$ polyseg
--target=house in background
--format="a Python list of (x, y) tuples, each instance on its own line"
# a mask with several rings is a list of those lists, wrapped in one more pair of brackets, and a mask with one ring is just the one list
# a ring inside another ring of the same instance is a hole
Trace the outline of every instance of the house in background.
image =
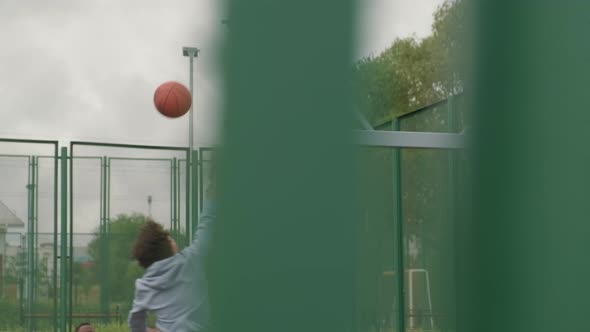
[(8, 244), (7, 237), (7, 233), (9, 228), (24, 228), (25, 224), (16, 214), (1, 201), (0, 202), (0, 283), (1, 281), (0, 288), (1, 294), (4, 295), (5, 293), (5, 289), (4, 276), (6, 272), (7, 261), (6, 257), (16, 254), (11, 252), (13, 248)]

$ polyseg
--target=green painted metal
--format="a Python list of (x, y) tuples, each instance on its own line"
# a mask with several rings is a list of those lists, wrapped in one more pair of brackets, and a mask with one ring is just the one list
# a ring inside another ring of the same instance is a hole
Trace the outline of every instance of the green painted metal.
[(187, 150), (186, 161), (187, 159), (185, 170), (185, 180), (186, 180), (185, 184), (186, 192), (185, 190), (186, 208), (185, 231), (185, 235), (186, 240), (184, 244), (187, 247), (190, 243), (190, 227), (192, 223), (191, 218), (191, 193), (190, 193), (192, 185), (191, 181), (191, 177), (190, 175), (192, 171), (191, 162), (191, 156), (192, 154), (190, 150)]
[(109, 157), (109, 160), (123, 160), (142, 161), (169, 161), (172, 159), (170, 158), (141, 158), (123, 157)]
[[(118, 144), (74, 141), (70, 143), (70, 149), (72, 156), (70, 160), (71, 169), (69, 173), (70, 177), (70, 200), (72, 203), (70, 206), (70, 239), (73, 235), (74, 224), (73, 217), (73, 159), (96, 159), (101, 160), (101, 190), (100, 197), (101, 203), (99, 207), (100, 221), (99, 231), (101, 238), (99, 250), (103, 251), (101, 266), (99, 273), (101, 277), (102, 284), (100, 288), (100, 311), (107, 314), (110, 310), (110, 297), (108, 281), (109, 258), (106, 254), (111, 239), (110, 232), (110, 194), (111, 160), (134, 160), (157, 161), (171, 161), (171, 158), (141, 158), (119, 157), (111, 157), (105, 156), (101, 157), (85, 156), (74, 157), (75, 146), (89, 146), (119, 148), (177, 151), (184, 151), (188, 157), (188, 149), (181, 147), (157, 146)], [(171, 195), (176, 195), (175, 202), (172, 202), (172, 213), (173, 225), (175, 224), (176, 230), (180, 229), (179, 207), (180, 189), (179, 162), (177, 159), (177, 163), (173, 177), (176, 176), (176, 181), (172, 181), (174, 191)], [(70, 286), (68, 305), (69, 309), (68, 319), (70, 332), (72, 327), (73, 286)], [(73, 280), (72, 269), (70, 269), (70, 280)], [(108, 318), (104, 318), (104, 323), (108, 322)], [(73, 250), (70, 256), (73, 257)]]
[[(33, 193), (34, 179), (33, 157), (30, 157), (28, 166), (27, 201), (28, 216), (27, 217), (27, 307), (26, 312), (30, 315), (33, 313), (33, 299), (34, 277), (35, 268), (34, 265), (34, 219), (33, 215), (34, 197)], [(32, 323), (33, 319), (29, 316), (27, 320), (27, 330), (32, 332), (33, 328)]]
[(81, 141), (71, 141), (70, 144), (72, 146), (78, 145), (79, 146), (86, 146), (105, 147), (124, 148), (135, 149), (158, 150), (181, 151), (187, 151), (189, 150), (185, 147), (162, 146), (152, 145), (146, 145), (128, 144), (106, 143), (97, 142)]
[[(24, 318), (23, 310), (25, 310), (25, 306), (24, 302), (25, 298), (25, 292), (26, 272), (24, 276), (19, 276), (19, 309), (21, 312), (21, 324), (25, 327), (27, 323)], [(18, 261), (21, 268), (27, 264), (26, 259), (26, 236), (21, 236), (20, 242), (22, 250), (19, 254)]]
[(294, 331), (351, 332), (356, 327), (354, 308), (356, 266), (354, 261), (358, 215), (354, 193), (355, 165), (351, 127), (354, 121), (351, 103), (350, 68), (353, 57), (353, 21), (356, 16), (352, 0), (324, 1), (305, 1), (229, 0), (227, 14), (231, 27), (228, 31), (223, 51), (224, 115), (219, 164), (219, 221), (215, 235), (219, 250), (212, 251), (211, 290), (213, 320), (217, 332), (290, 332)]
[[(105, 272), (105, 302), (104, 313), (109, 315), (110, 309), (110, 298), (109, 281), (110, 257), (109, 253), (110, 243), (110, 206), (111, 162), (110, 158), (105, 157), (106, 159), (106, 165), (105, 173), (106, 177), (104, 185), (106, 186), (104, 191), (105, 195), (104, 201), (105, 205), (105, 216), (104, 231), (105, 245), (104, 250), (105, 254), (104, 258)], [(109, 323), (109, 318), (105, 318), (104, 321), (105, 323)]]
[(469, 86), (474, 110), (473, 145), (475, 179), (473, 184), (474, 214), (469, 242), (469, 289), (472, 294), (460, 317), (470, 323), (461, 331), (504, 332), (528, 331), (543, 332), (588, 330), (588, 301), (590, 273), (588, 237), (590, 233), (588, 194), (588, 171), (590, 167), (590, 152), (586, 144), (590, 141), (590, 100), (588, 96), (590, 45), (587, 41), (589, 2), (581, 0), (566, 1), (520, 1), (496, 0), (475, 2), (475, 69), (476, 75)]
[[(39, 246), (39, 193), (40, 159), (45, 158), (53, 159), (53, 175), (54, 179), (53, 202), (53, 261), (52, 288), (56, 293), (58, 289), (58, 216), (59, 202), (58, 198), (59, 172), (59, 162), (60, 158), (58, 142), (51, 140), (17, 139), (0, 138), (0, 142), (15, 143), (49, 144), (54, 146), (53, 156), (36, 156), (13, 154), (0, 154), (3, 157), (25, 158), (28, 162), (27, 187), (27, 234), (21, 237), (21, 247), (23, 251), (18, 252), (17, 265), (26, 267), (24, 274), (19, 276), (18, 281), (19, 307), (26, 311), (21, 313), (21, 320), (26, 330), (35, 330), (36, 318), (29, 317), (25, 318), (24, 314), (32, 314), (36, 312), (39, 299), (37, 290), (39, 286), (36, 280), (40, 262), (38, 250)], [(52, 329), (57, 332), (58, 326), (58, 296), (54, 293), (50, 318), (52, 322)]]
[[(396, 237), (395, 241), (396, 245), (395, 260), (396, 279), (397, 305), (398, 310), (397, 325), (397, 331), (405, 331), (406, 325), (406, 308), (405, 269), (405, 239), (403, 223), (402, 199), (401, 176), (401, 153), (400, 149), (392, 149), (392, 174), (393, 200), (392, 204)], [(400, 131), (400, 124), (398, 119), (392, 120), (392, 131)]]
[(60, 263), (60, 331), (66, 331), (67, 329), (69, 318), (67, 314), (67, 274), (68, 276), (67, 267), (67, 244), (68, 240), (67, 236), (68, 230), (67, 218), (68, 214), (67, 205), (68, 199), (67, 195), (68, 187), (67, 173), (68, 169), (68, 154), (66, 146), (61, 148), (61, 195), (60, 199), (61, 205), (60, 212), (61, 210), (61, 233), (60, 254), (61, 258)]
[[(74, 166), (73, 162), (75, 157), (74, 156), (74, 146), (73, 142), (70, 142), (70, 146), (69, 171), (69, 203), (70, 201), (69, 210), (69, 237), (70, 249), (69, 254), (72, 259), (73, 257), (73, 253), (74, 215), (74, 196), (73, 184)], [(61, 311), (67, 315), (68, 323), (68, 331), (72, 332), (73, 327), (72, 322), (72, 299), (71, 295), (67, 297), (67, 311)], [(68, 284), (72, 285), (71, 281), (73, 276), (73, 265), (71, 264), (73, 260), (66, 260), (65, 256), (68, 255), (62, 255), (63, 259), (62, 263), (69, 262), (68, 274), (61, 275), (69, 279), (70, 282)], [(71, 294), (72, 287), (70, 286), (67, 294)]]
[[(39, 238), (38, 240), (39, 232), (38, 208), (39, 196), (39, 165), (37, 156), (32, 156), (33, 166), (33, 184), (32, 188), (33, 192), (33, 208), (32, 212), (33, 212), (32, 218), (33, 224), (33, 243), (34, 241), (33, 250), (34, 269), (33, 278), (33, 303), (32, 312), (37, 313), (38, 291), (39, 286), (37, 278), (40, 266), (39, 265)], [(33, 319), (33, 328), (36, 329), (37, 319)]]
[(59, 149), (57, 143), (54, 147), (53, 165), (54, 169), (54, 179), (53, 204), (54, 210), (53, 223), (54, 227), (53, 228), (54, 232), (53, 237), (53, 278), (52, 282), (53, 288), (53, 298), (52, 319), (53, 331), (57, 332), (58, 328), (58, 302), (57, 289), (58, 291), (57, 276), (58, 263), (57, 256), (58, 252), (57, 248), (58, 238), (58, 185)]
[[(100, 265), (99, 269), (100, 277), (100, 310), (103, 315), (107, 315), (109, 312), (109, 275), (108, 271), (109, 267), (109, 257), (108, 253), (109, 243), (109, 211), (110, 189), (110, 158), (104, 155), (101, 159), (101, 181), (100, 198), (101, 216), (99, 229), (100, 247)], [(108, 319), (104, 318), (102, 323), (108, 323)]]
[[(457, 248), (454, 244), (456, 243), (457, 215), (455, 212), (458, 206), (457, 195), (457, 176), (458, 156), (463, 152), (451, 150), (448, 151), (448, 188), (447, 195), (448, 199), (447, 204), (447, 219), (454, 229), (449, 231), (451, 235), (451, 243), (450, 248), (456, 252)], [(458, 97), (452, 96), (448, 98), (447, 107), (447, 114), (448, 132), (457, 132), (458, 128), (457, 109), (455, 105), (455, 99)], [(457, 323), (457, 313), (456, 306), (447, 309), (449, 313), (450, 326), (456, 329)], [(456, 273), (456, 254), (450, 255), (451, 259), (450, 265), (452, 266), (452, 271)], [(457, 280), (453, 274), (453, 285), (448, 285), (454, 289), (449, 293), (456, 294)], [(455, 303), (455, 299), (453, 299), (453, 303)]]
[(173, 202), (172, 209), (172, 228), (178, 237), (178, 212), (179, 214), (178, 207), (179, 195), (177, 194), (178, 178), (178, 162), (176, 158), (173, 158), (172, 163), (172, 197), (173, 195), (172, 202)]
[(174, 195), (174, 160), (170, 158), (170, 198), (169, 196), (170, 202), (170, 222), (169, 227), (170, 231), (173, 235), (175, 234), (173, 229), (174, 219), (174, 210), (175, 206)]
[(106, 187), (105, 196), (105, 204), (106, 202), (105, 210), (105, 216), (106, 226), (105, 230), (107, 235), (107, 246), (110, 239), (109, 237), (110, 233), (110, 206), (111, 198), (110, 200), (111, 194), (111, 165), (110, 158), (107, 159), (106, 172), (106, 178), (105, 189)]
[(196, 176), (196, 172), (194, 172), (196, 166), (196, 162), (194, 158), (194, 137), (193, 139), (194, 126), (194, 60), (198, 53), (198, 49), (191, 47), (184, 47), (182, 53), (189, 56), (189, 86), (191, 97), (191, 105), (189, 111), (189, 129), (188, 146), (189, 148), (187, 158), (187, 171), (186, 175), (187, 179), (187, 189), (186, 193), (187, 201), (187, 216), (185, 229), (186, 241), (186, 245), (189, 246), (192, 236), (191, 227), (195, 222), (196, 217), (194, 203), (195, 197), (193, 188), (194, 180)]
[[(184, 151), (186, 156), (186, 160), (190, 159), (190, 154), (189, 149), (182, 147), (163, 146), (145, 145), (125, 144), (107, 143), (80, 141), (72, 141), (70, 144), (70, 148), (72, 155), (75, 146), (88, 146), (103, 147), (122, 148), (137, 149), (156, 150), (179, 151)], [(186, 195), (186, 228), (189, 233), (191, 228), (190, 209), (190, 199), (189, 195)], [(108, 162), (110, 166), (110, 159), (115, 160), (163, 160), (170, 160), (170, 158), (145, 158), (111, 157)], [(186, 174), (190, 174), (186, 177), (186, 192), (190, 194), (190, 175), (191, 170), (187, 162), (185, 166), (186, 170)], [(177, 190), (177, 200), (180, 200), (180, 161), (178, 161), (177, 168), (178, 173), (177, 177), (178, 181)], [(177, 230), (180, 231), (180, 218), (178, 213), (177, 218)], [(106, 200), (107, 210), (110, 210), (110, 198)], [(107, 175), (110, 177), (110, 167)], [(110, 186), (108, 184), (106, 189), (110, 190)], [(185, 245), (189, 245), (188, 238)], [(89, 159), (94, 157), (85, 157)], [(72, 193), (70, 193), (72, 199)]]
[(200, 147), (199, 150), (199, 158), (200, 156), (199, 165), (199, 184), (198, 188), (199, 202), (199, 208), (202, 209), (203, 207), (204, 195), (206, 182), (204, 178), (206, 173), (204, 172), (205, 166), (209, 162), (213, 161), (205, 157), (208, 153), (212, 153), (215, 149), (208, 147)]
[[(58, 294), (57, 296), (58, 284), (58, 241), (59, 223), (58, 219), (59, 201), (58, 189), (59, 183), (59, 162), (60, 158), (59, 153), (59, 148), (57, 144), (54, 144), (54, 156), (42, 156), (44, 155), (37, 156), (37, 163), (41, 159), (49, 159), (53, 160), (53, 166), (54, 170), (53, 175), (53, 250), (53, 272), (51, 277), (52, 281), (51, 281), (53, 292), (53, 305), (51, 309), (52, 329), (54, 331), (58, 331), (59, 325), (58, 319), (59, 307)], [(37, 195), (41, 192), (38, 190)]]
[(196, 228), (198, 221), (199, 212), (200, 208), (199, 201), (202, 198), (197, 193), (199, 186), (200, 181), (200, 177), (199, 166), (199, 151), (195, 149), (192, 153), (191, 181), (191, 186), (190, 190), (191, 194), (191, 214), (192, 218), (191, 223), (186, 235), (189, 242), (192, 241), (193, 234), (192, 230)]
[(204, 155), (204, 151), (207, 151), (203, 148), (199, 148), (199, 163), (200, 167), (199, 176), (199, 184), (198, 188), (199, 204), (199, 209), (203, 209), (203, 203), (204, 183), (204, 170), (205, 164)]
[(183, 161), (186, 165), (186, 159), (179, 159), (177, 163), (176, 173), (176, 200), (177, 204), (176, 211), (176, 228), (177, 232), (180, 232), (181, 204), (181, 170), (183, 169), (181, 165)]
[(106, 189), (104, 184), (106, 181), (106, 157), (101, 157), (100, 172), (100, 204), (99, 202), (100, 209), (99, 232), (99, 241), (100, 263), (99, 270), (100, 286), (99, 284), (100, 290), (99, 294), (100, 312), (105, 315), (105, 283), (108, 282), (106, 273), (105, 272), (106, 267), (104, 261), (106, 257), (105, 250), (105, 221), (106, 217), (105, 206), (105, 191)]
[(4, 138), (0, 138), (0, 142), (4, 142), (21, 143), (29, 143), (48, 144), (57, 145), (59, 141), (51, 140), (46, 140), (26, 139), (16, 139)]

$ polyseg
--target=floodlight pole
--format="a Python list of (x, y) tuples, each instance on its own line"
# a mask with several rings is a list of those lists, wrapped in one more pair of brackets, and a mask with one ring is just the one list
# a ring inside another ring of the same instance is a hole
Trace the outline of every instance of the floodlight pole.
[(152, 208), (151, 210), (152, 202), (152, 196), (150, 195), (149, 194), (147, 199), (148, 205), (148, 215), (151, 219), (152, 217)]
[[(198, 55), (199, 49), (192, 47), (183, 47), (183, 56), (189, 57), (190, 66), (189, 73), (189, 87), (191, 95), (191, 106), (189, 112), (189, 153), (187, 162), (189, 167), (189, 172), (187, 172), (187, 180), (188, 185), (187, 192), (189, 217), (187, 221), (187, 226), (192, 224), (193, 212), (192, 208), (193, 202), (193, 176), (196, 176), (193, 173), (193, 139), (194, 95), (194, 82), (193, 84), (194, 71), (193, 66), (194, 60)], [(188, 239), (191, 239), (192, 232), (187, 228), (186, 230)]]

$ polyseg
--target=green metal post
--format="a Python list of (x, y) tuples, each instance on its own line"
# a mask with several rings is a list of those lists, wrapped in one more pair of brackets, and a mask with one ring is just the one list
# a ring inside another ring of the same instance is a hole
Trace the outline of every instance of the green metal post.
[[(99, 273), (101, 281), (100, 290), (100, 303), (101, 313), (106, 315), (109, 311), (109, 277), (108, 273), (109, 269), (109, 249), (109, 235), (110, 229), (109, 225), (110, 193), (110, 166), (111, 162), (110, 158), (103, 156), (101, 160), (100, 187), (100, 219), (99, 224), (100, 252), (100, 264)], [(109, 319), (105, 318), (102, 323), (107, 323)]]
[(106, 302), (107, 294), (106, 296), (108, 279), (107, 270), (107, 242), (106, 236), (107, 232), (106, 199), (107, 193), (106, 195), (107, 188), (106, 184), (107, 180), (107, 157), (103, 156), (101, 160), (101, 195), (100, 199), (101, 203), (102, 215), (100, 226), (100, 270), (100, 310), (103, 315), (107, 313)]
[[(33, 282), (33, 303), (32, 312), (35, 313), (37, 305), (38, 298), (39, 282), (37, 279), (38, 271), (40, 267), (39, 262), (38, 247), (39, 249), (39, 242), (38, 207), (38, 196), (39, 192), (38, 187), (39, 169), (38, 162), (39, 160), (37, 156), (33, 156), (33, 188), (32, 186), (33, 194), (33, 215), (34, 245), (33, 249), (34, 265), (35, 270)], [(37, 319), (33, 319), (33, 328), (36, 329)]]
[(178, 236), (178, 229), (177, 225), (178, 219), (178, 202), (179, 198), (177, 194), (178, 176), (178, 163), (176, 158), (173, 158), (172, 163), (172, 197), (173, 195), (172, 202), (172, 229), (175, 235)]
[(185, 229), (185, 238), (187, 239), (185, 245), (188, 246), (190, 242), (190, 234), (191, 216), (190, 211), (191, 213), (191, 190), (192, 190), (191, 186), (190, 175), (192, 171), (191, 166), (191, 150), (188, 150), (187, 153), (186, 158), (185, 183), (186, 212)]
[[(457, 199), (456, 172), (457, 164), (456, 160), (459, 153), (453, 150), (448, 150), (448, 191), (447, 195), (448, 199), (447, 208), (447, 215), (448, 225), (454, 229), (448, 232), (451, 234), (451, 244), (450, 248), (459, 249), (456, 245), (455, 236), (459, 223), (456, 221), (457, 217), (455, 211), (457, 207)], [(456, 132), (458, 127), (457, 122), (455, 103), (455, 96), (448, 97), (447, 109), (448, 131), (452, 133)], [(456, 306), (449, 308), (449, 326), (453, 329), (457, 328), (456, 324), (457, 320), (456, 314), (457, 314)], [(456, 250), (454, 255), (450, 255), (451, 261), (452, 271), (456, 273)], [(453, 288), (449, 294), (456, 294), (456, 279), (453, 274), (453, 284), (450, 286)], [(456, 304), (455, 298), (453, 298), (453, 303)]]
[(34, 268), (34, 254), (33, 250), (34, 244), (34, 228), (33, 205), (34, 196), (33, 195), (33, 162), (32, 157), (29, 157), (29, 165), (27, 191), (28, 197), (27, 240), (27, 309), (26, 311), (29, 315), (27, 327), (29, 331), (32, 331), (32, 318), (31, 316), (33, 308), (33, 298), (34, 276), (35, 269)]
[(192, 51), (189, 55), (190, 59), (190, 79), (189, 86), (191, 94), (191, 106), (189, 112), (189, 150), (187, 158), (187, 194), (186, 192), (187, 200), (187, 209), (191, 212), (187, 212), (187, 216), (185, 230), (185, 236), (187, 240), (186, 246), (189, 246), (192, 234), (190, 227), (193, 223), (194, 213), (194, 193), (193, 182), (194, 174), (193, 172), (195, 161), (193, 157), (194, 145), (193, 126), (194, 128), (194, 95), (193, 78), (194, 74), (193, 65), (195, 55)]
[(58, 313), (57, 278), (57, 260), (58, 224), (58, 168), (59, 164), (58, 161), (59, 155), (58, 144), (55, 144), (54, 147), (53, 165), (54, 169), (54, 190), (53, 194), (54, 198), (54, 216), (53, 221), (54, 225), (53, 244), (53, 274), (52, 278), (53, 296), (53, 306), (52, 313), (53, 331), (57, 332), (58, 328), (57, 313)]
[(67, 266), (68, 262), (67, 257), (67, 244), (68, 240), (67, 235), (68, 231), (67, 216), (67, 191), (68, 187), (67, 174), (67, 148), (62, 146), (61, 153), (61, 207), (60, 211), (61, 213), (61, 231), (60, 256), (61, 256), (60, 267), (60, 331), (66, 331), (68, 318), (67, 313)]
[(199, 209), (203, 208), (204, 179), (204, 171), (205, 165), (204, 154), (202, 149), (199, 149), (200, 153), (199, 154), (200, 159), (199, 160), (200, 169), (199, 176), (199, 184), (198, 188), (199, 198)]
[[(69, 171), (69, 195), (70, 199), (69, 214), (70, 217), (69, 222), (69, 239), (70, 243), (69, 256), (71, 259), (68, 260), (68, 254), (62, 254), (62, 259), (65, 265), (66, 261), (69, 265), (69, 269), (67, 277), (72, 281), (73, 268), (72, 261), (73, 263), (73, 252), (74, 216), (74, 192), (73, 188), (74, 162), (74, 144), (70, 141), (70, 153), (71, 155), (69, 159), (70, 166)], [(67, 312), (63, 312), (61, 313), (67, 315), (68, 331), (71, 332), (73, 327), (72, 324), (72, 311), (73, 307), (71, 295), (71, 287), (68, 287), (68, 296), (69, 302), (67, 302)], [(67, 283), (71, 285), (71, 282)]]
[(174, 199), (173, 194), (174, 190), (173, 186), (174, 176), (173, 178), (174, 170), (173, 165), (173, 161), (171, 158), (170, 163), (170, 224), (169, 228), (171, 233), (174, 234), (173, 231), (173, 222), (174, 216), (173, 218), (174, 203)]
[[(397, 274), (397, 302), (398, 312), (397, 331), (405, 331), (406, 310), (405, 301), (405, 261), (404, 257), (405, 253), (405, 240), (403, 223), (402, 202), (401, 177), (401, 152), (399, 148), (392, 150), (392, 158), (393, 200), (392, 204), (396, 237), (396, 244), (395, 263)], [(400, 131), (399, 119), (392, 120), (392, 131)]]
[(20, 241), (21, 247), (23, 249), (19, 250), (18, 259), (19, 273), (18, 281), (19, 301), (19, 311), (21, 314), (21, 325), (25, 325), (24, 313), (25, 311), (24, 305), (25, 287), (24, 283), (25, 279), (22, 274), (23, 266), (24, 268), (26, 263), (25, 258), (26, 252), (23, 248), (26, 248), (26, 240), (24, 235), (21, 235)]
[(180, 218), (181, 212), (181, 180), (181, 160), (178, 160), (177, 164), (176, 173), (177, 171), (176, 178), (176, 200), (177, 204), (176, 211), (176, 229), (179, 235), (180, 233)]
[[(106, 264), (105, 265), (106, 286), (105, 293), (105, 314), (109, 314), (110, 300), (110, 280), (109, 276), (110, 264), (110, 256), (109, 252), (110, 244), (110, 182), (110, 166), (111, 162), (110, 158), (107, 158), (106, 169), (105, 196), (105, 238), (106, 242), (105, 251), (106, 254), (105, 259)], [(108, 323), (111, 319), (107, 318), (104, 323)]]
[(198, 201), (201, 197), (196, 194), (199, 187), (199, 151), (195, 149), (192, 153), (192, 162), (191, 173), (192, 171), (191, 180), (191, 207), (192, 211), (191, 214), (192, 218), (190, 228), (190, 232), (187, 233), (187, 237), (189, 244), (192, 239), (192, 235), (193, 229), (195, 229), (198, 222), (198, 217), (199, 213), (200, 205)]

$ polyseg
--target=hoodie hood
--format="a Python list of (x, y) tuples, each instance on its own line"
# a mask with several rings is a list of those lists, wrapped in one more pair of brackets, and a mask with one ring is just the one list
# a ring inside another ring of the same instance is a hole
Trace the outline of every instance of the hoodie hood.
[(178, 260), (182, 260), (182, 256), (177, 254), (170, 257), (153, 263), (146, 271), (141, 279), (137, 280), (143, 286), (147, 288), (160, 291), (168, 289), (177, 284), (178, 278), (181, 278), (181, 271), (183, 267), (182, 263)]

